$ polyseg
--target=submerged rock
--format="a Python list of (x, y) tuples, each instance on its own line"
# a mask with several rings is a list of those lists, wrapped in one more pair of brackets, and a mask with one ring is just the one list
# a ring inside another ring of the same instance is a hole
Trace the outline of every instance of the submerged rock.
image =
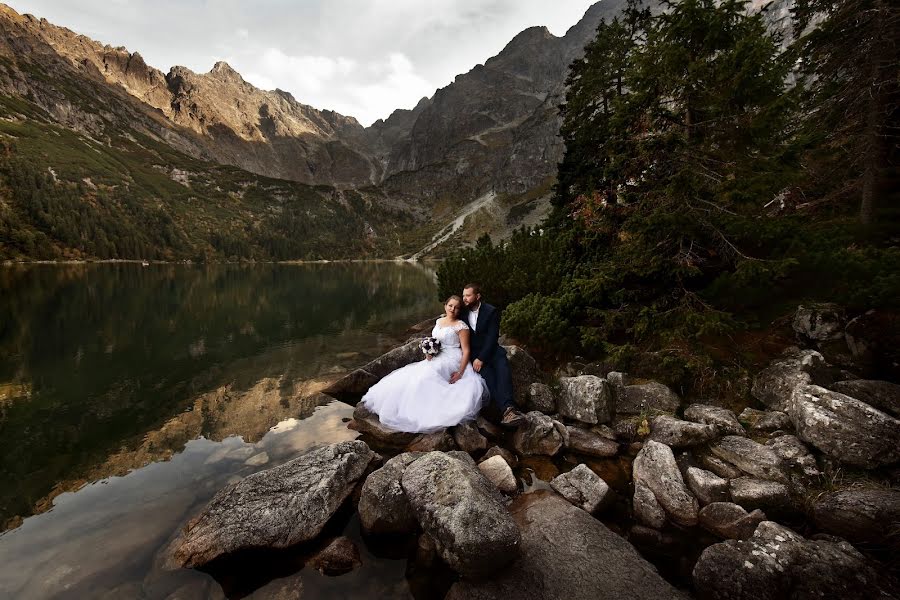
[(359, 550), (355, 543), (344, 535), (333, 540), (310, 560), (310, 566), (321, 573), (327, 575), (341, 575), (349, 572), (362, 565)]
[(745, 431), (733, 412), (725, 408), (710, 405), (698, 404), (692, 404), (684, 411), (684, 418), (694, 422), (714, 426), (719, 436), (732, 435), (746, 435)]
[(640, 483), (650, 490), (671, 520), (679, 524), (690, 526), (696, 524), (699, 507), (696, 499), (685, 484), (671, 448), (663, 444), (650, 440), (644, 446), (635, 459), (633, 465), (633, 475), (635, 484)]
[(834, 598), (867, 600), (875, 598), (892, 598), (894, 590), (890, 586), (857, 550), (845, 542), (807, 540), (789, 529), (771, 521), (763, 521), (750, 539), (742, 541), (731, 540), (707, 547), (697, 562), (693, 571), (694, 586), (700, 599), (731, 600), (780, 600), (784, 598)]
[(558, 403), (558, 411), (561, 416), (591, 425), (611, 422), (613, 413), (614, 403), (610, 387), (606, 380), (592, 375), (585, 375), (576, 377), (566, 377), (560, 378), (561, 393)]
[(327, 522), (353, 490), (375, 455), (365, 443), (357, 440), (334, 444), (309, 451), (282, 465), (250, 475), (238, 483), (219, 492), (196, 518), (189, 522), (173, 546), (173, 558), (182, 567), (199, 567), (218, 557), (248, 548), (283, 548), (315, 538)]
[(611, 492), (606, 482), (584, 464), (579, 464), (569, 472), (559, 475), (551, 481), (551, 487), (563, 496), (566, 500), (589, 513), (596, 513), (609, 501)]
[(408, 465), (401, 477), (401, 485), (422, 529), (434, 539), (439, 554), (450, 567), (465, 576), (477, 577), (493, 573), (510, 563), (517, 555), (521, 538), (518, 528), (504, 505), (503, 497), (474, 465), (439, 452), (431, 452)]
[(549, 491), (539, 491), (518, 497), (509, 508), (522, 533), (521, 556), (508, 568), (493, 574), (491, 578), (478, 581), (462, 580), (452, 586), (445, 600), (494, 600), (500, 598), (538, 600), (596, 600), (601, 597), (622, 600), (656, 599), (661, 600), (684, 599), (683, 595), (664, 580), (648, 562), (625, 540), (611, 531), (596, 519)]
[(788, 411), (794, 423), (798, 437), (834, 459), (844, 463), (868, 469), (894, 464), (900, 460), (900, 421), (865, 403), (840, 393), (816, 386), (801, 386), (794, 391)]

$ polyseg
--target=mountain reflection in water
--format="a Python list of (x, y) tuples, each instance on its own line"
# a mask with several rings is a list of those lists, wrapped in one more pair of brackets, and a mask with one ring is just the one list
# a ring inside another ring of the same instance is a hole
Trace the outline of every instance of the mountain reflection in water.
[(0, 483), (0, 522), (14, 527), (30, 514), (51, 508), (58, 494), (177, 455), (191, 439), (222, 440), (234, 435), (255, 443), (280, 419), (307, 417), (321, 401), (314, 395), (322, 380), (359, 365), (397, 343), (408, 324), (438, 313), (433, 273), (418, 265), (391, 263), (298, 264), (294, 265), (153, 265), (143, 268), (137, 264), (0, 266)]

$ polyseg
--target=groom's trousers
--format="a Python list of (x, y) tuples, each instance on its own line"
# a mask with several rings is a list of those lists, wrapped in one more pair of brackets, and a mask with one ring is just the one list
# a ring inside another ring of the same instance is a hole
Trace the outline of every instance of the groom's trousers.
[(490, 361), (484, 363), (480, 372), (486, 383), (491, 396), (491, 403), (494, 409), (499, 411), (500, 416), (508, 408), (513, 406), (513, 393), (510, 367), (505, 350), (502, 346), (498, 346), (497, 350)]

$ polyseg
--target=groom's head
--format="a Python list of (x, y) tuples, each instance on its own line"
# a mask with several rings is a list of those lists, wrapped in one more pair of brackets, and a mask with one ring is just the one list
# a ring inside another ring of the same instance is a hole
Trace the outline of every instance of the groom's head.
[(481, 289), (479, 284), (475, 283), (469, 283), (464, 287), (463, 294), (463, 301), (467, 308), (474, 309), (478, 307), (481, 301)]

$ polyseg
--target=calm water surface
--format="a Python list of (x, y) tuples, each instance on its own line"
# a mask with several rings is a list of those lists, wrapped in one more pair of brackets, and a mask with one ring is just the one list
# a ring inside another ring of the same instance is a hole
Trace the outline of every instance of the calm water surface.
[(188, 516), (225, 485), (258, 470), (284, 462), (308, 447), (356, 437), (343, 423), (353, 409), (315, 394), (321, 382), (367, 361), (402, 340), (407, 325), (440, 312), (432, 271), (415, 264), (359, 263), (353, 264), (218, 266), (156, 265), (99, 265), (0, 267), (0, 523), (0, 597), (45, 598), (67, 597), (222, 598), (247, 595), (270, 597), (303, 588), (304, 598), (410, 597), (404, 557), (371, 550), (362, 541), (354, 518), (341, 527), (359, 542), (364, 566), (345, 576), (329, 578), (307, 569), (240, 575), (234, 580), (190, 570), (167, 571), (160, 566), (161, 551)]

